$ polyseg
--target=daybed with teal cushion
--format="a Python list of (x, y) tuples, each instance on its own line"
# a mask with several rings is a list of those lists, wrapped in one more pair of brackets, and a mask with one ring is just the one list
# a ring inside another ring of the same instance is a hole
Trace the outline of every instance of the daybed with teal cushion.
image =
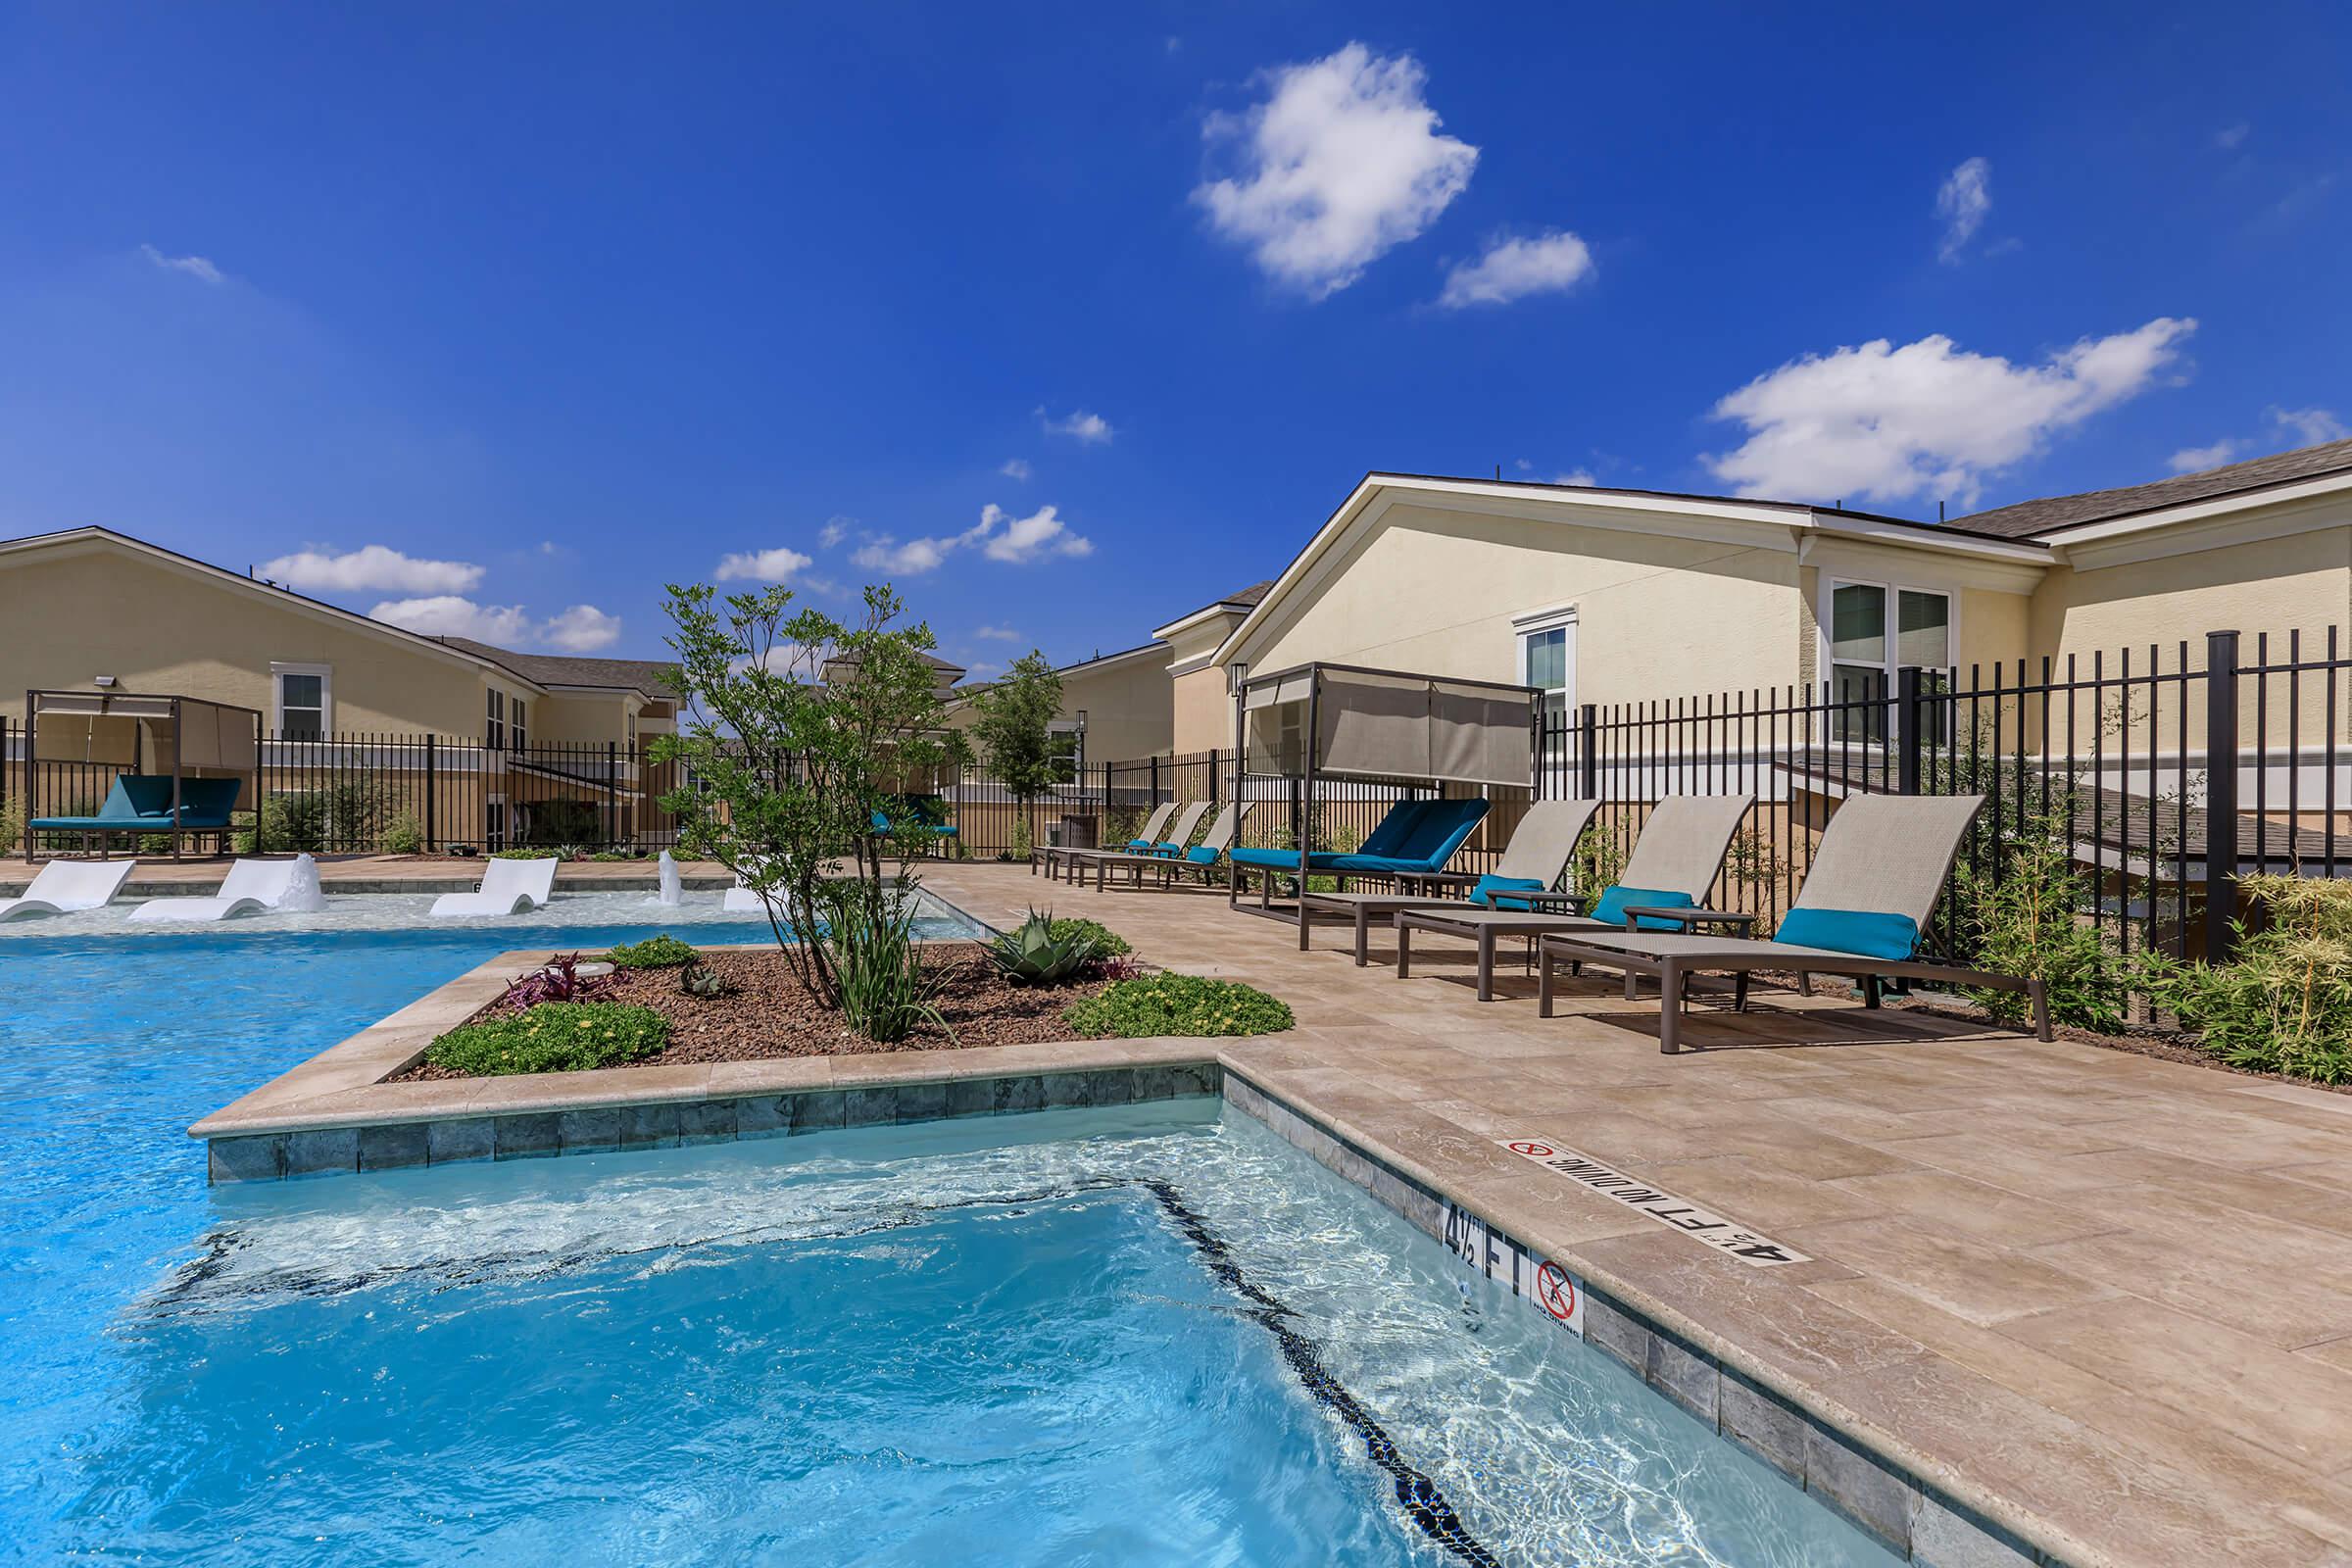
[[(179, 808), (175, 819), (172, 807), (174, 779), (169, 775), (117, 775), (97, 814), (36, 818), (27, 825), (36, 832), (75, 833), (95, 837), (126, 833), (178, 835), (227, 832), (243, 782), (240, 777), (178, 779)], [(173, 854), (179, 853), (175, 836)]]
[[(1483, 799), (1407, 801), (1394, 807), (1354, 852), (1309, 852), (1307, 870), (1338, 875), (1391, 876), (1441, 871), (1487, 814), (1491, 804)], [(1243, 847), (1231, 851), (1230, 858), (1236, 867), (1296, 874), (1300, 864), (1298, 851)]]
[(1661, 993), (1661, 1052), (1678, 1053), (1688, 975), (1694, 972), (1729, 973), (1740, 979), (1734, 1006), (1746, 1005), (1745, 976), (1756, 971), (1841, 975), (1861, 980), (1865, 1006), (1878, 1006), (1880, 981), (1917, 978), (1949, 986), (2019, 992), (2029, 996), (2038, 1038), (2052, 1039), (2043, 981), (1920, 959), (1916, 951), (1952, 866), (1960, 842), (1984, 798), (1856, 795), (1840, 803), (1819, 844), (1800, 894), (1772, 940), (1636, 931), (1546, 935), (1540, 947), (1540, 1010), (1550, 1016), (1555, 965), (1592, 965), (1659, 978)]

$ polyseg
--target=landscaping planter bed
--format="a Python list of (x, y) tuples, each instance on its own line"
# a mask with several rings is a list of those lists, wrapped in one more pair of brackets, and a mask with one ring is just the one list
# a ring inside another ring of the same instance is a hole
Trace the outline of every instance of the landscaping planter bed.
[[(1100, 993), (1108, 982), (1100, 979), (1054, 987), (1014, 986), (1000, 975), (979, 944), (941, 944), (926, 950), (927, 962), (947, 977), (937, 1004), (954, 1035), (927, 1028), (895, 1045), (879, 1045), (851, 1031), (839, 1014), (818, 1008), (794, 978), (780, 953), (706, 953), (700, 962), (735, 988), (723, 997), (706, 999), (685, 995), (676, 968), (620, 970), (594, 992), (595, 1000), (651, 1007), (669, 1021), (668, 1042), (662, 1051), (625, 1066), (658, 1066), (1048, 1042), (1068, 1039), (1072, 1032), (1060, 1015), (1071, 1003)], [(392, 1081), (439, 1080), (466, 1075), (417, 1062)]]

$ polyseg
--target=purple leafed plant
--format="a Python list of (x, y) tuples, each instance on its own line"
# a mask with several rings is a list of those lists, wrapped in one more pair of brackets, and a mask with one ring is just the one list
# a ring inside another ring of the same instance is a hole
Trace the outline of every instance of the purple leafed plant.
[(519, 1011), (541, 1003), (563, 1003), (588, 1001), (611, 986), (612, 976), (582, 976), (577, 970), (583, 955), (575, 953), (554, 956), (546, 965), (512, 981), (493, 1006), (496, 1011)]

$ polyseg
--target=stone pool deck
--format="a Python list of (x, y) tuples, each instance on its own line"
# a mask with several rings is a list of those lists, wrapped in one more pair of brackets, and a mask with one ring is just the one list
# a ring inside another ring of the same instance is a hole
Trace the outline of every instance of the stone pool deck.
[[(1468, 947), (1416, 946), (1414, 979), (1353, 966), (1338, 927), (1299, 954), (1293, 928), (1228, 909), (1222, 893), (1092, 892), (992, 862), (925, 862), (924, 882), (980, 919), (1008, 925), (1035, 904), (1102, 919), (1167, 967), (1249, 980), (1290, 1001), (1300, 1028), (1255, 1041), (1084, 1042), (487, 1081), (381, 1086), (378, 1079), (540, 955), (513, 955), (377, 1025), (199, 1124), (198, 1135), (316, 1137), (329, 1165), (391, 1126), (499, 1118), (525, 1135), (602, 1148), (736, 1135), (698, 1120), (714, 1101), (776, 1096), (763, 1117), (812, 1115), (817, 1126), (1067, 1103), (1194, 1092), (1196, 1069), (1215, 1068), (1227, 1096), (1403, 1208), (1435, 1196), (1596, 1287), (1586, 1337), (1922, 1562), (1964, 1568), (2054, 1558), (2078, 1564), (2352, 1563), (2352, 1097), (1905, 1013), (1765, 991), (1750, 1014), (1694, 1013), (1681, 1057), (1658, 1054), (1655, 1002), (1626, 1003), (1611, 984), (1572, 986), (1559, 1018), (1537, 1018), (1530, 980), (1503, 964), (1495, 1003), (1473, 1001)], [(1756, 1268), (1498, 1146), (1517, 1137), (1568, 1148), (1807, 1254), (1806, 1262)], [(415, 1164), (432, 1152), (378, 1145), (382, 1164)]]

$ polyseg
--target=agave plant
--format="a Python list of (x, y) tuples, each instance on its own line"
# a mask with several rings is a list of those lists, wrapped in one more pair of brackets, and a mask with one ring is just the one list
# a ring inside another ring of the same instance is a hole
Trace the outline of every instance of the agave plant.
[(680, 971), (679, 989), (682, 994), (700, 1000), (713, 1000), (730, 994), (733, 988), (723, 975), (698, 962), (690, 962)]
[(1001, 935), (989, 948), (989, 956), (1004, 977), (1016, 984), (1051, 985), (1065, 983), (1086, 973), (1099, 956), (1099, 942), (1085, 929), (1066, 929), (1057, 937), (1051, 914), (1032, 908), (1026, 920), (1014, 931)]

